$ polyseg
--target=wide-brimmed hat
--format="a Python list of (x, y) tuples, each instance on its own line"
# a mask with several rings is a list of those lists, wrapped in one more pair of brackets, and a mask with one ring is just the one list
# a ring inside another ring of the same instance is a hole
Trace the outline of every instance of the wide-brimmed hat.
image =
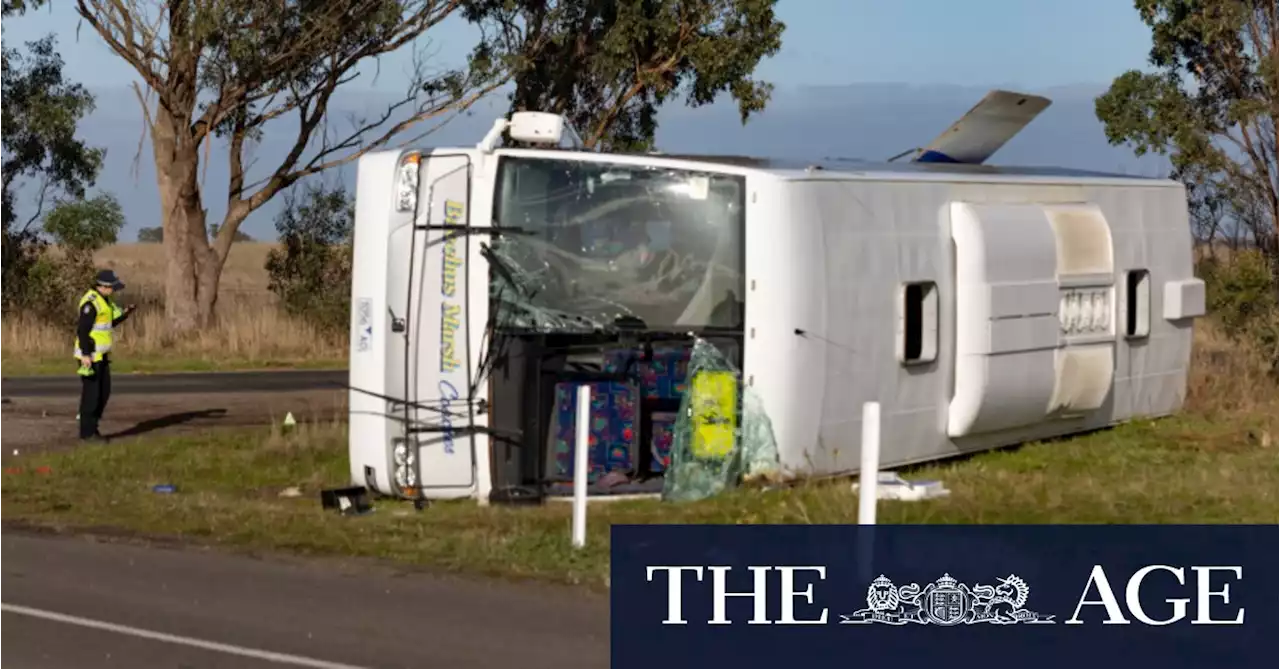
[(108, 286), (116, 290), (120, 290), (124, 289), (125, 285), (117, 276), (113, 270), (106, 269), (98, 272), (96, 276), (96, 283), (100, 286)]

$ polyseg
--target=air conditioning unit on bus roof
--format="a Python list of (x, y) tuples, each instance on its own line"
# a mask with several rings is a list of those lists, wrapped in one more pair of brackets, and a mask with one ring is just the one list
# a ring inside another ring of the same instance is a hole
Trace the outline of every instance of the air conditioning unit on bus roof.
[(579, 135), (563, 116), (551, 113), (526, 111), (513, 113), (509, 120), (504, 118), (497, 119), (491, 129), (476, 147), (487, 153), (493, 150), (504, 132), (508, 132), (513, 140), (530, 144), (559, 145), (566, 136), (572, 141), (575, 148), (582, 148), (582, 142)]

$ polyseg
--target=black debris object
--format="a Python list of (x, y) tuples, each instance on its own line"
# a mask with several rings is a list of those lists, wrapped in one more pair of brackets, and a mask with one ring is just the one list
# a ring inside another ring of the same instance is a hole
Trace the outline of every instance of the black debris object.
[(371, 512), (373, 508), (368, 499), (368, 490), (362, 486), (321, 490), (321, 500), (322, 508), (328, 510), (335, 510), (342, 515), (361, 515)]

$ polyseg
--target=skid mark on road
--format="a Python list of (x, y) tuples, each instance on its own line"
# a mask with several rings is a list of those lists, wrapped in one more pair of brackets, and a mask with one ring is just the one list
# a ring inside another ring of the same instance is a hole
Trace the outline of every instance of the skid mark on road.
[(1, 611), (130, 636), (251, 658), (271, 662), (315, 669), (369, 669), (361, 666), (331, 662), (308, 657), (275, 652), (170, 634), (34, 608), (0, 602)]

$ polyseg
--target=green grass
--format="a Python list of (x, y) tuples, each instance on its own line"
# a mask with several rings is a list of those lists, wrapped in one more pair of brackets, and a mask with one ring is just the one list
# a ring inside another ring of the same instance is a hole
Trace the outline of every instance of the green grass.
[[(379, 500), (374, 514), (345, 518), (319, 509), (318, 489), (347, 483), (345, 427), (304, 425), (288, 436), (269, 428), (168, 439), (150, 438), (20, 459), (21, 472), (5, 472), (1, 493), (6, 521), (46, 527), (183, 538), (240, 549), (382, 558), (441, 570), (548, 580), (603, 588), (608, 569), (608, 527), (613, 523), (682, 522), (699, 523), (847, 523), (855, 521), (857, 501), (846, 481), (808, 484), (785, 490), (742, 489), (705, 502), (671, 505), (651, 500), (592, 505), (587, 549), (577, 552), (569, 547), (569, 505), (553, 503), (541, 508), (480, 507), (470, 502), (437, 503), (419, 514), (408, 504)], [(1143, 421), (1074, 439), (1025, 446), (917, 469), (909, 477), (941, 478), (953, 492), (948, 498), (916, 503), (882, 503), (879, 520), (888, 523), (1275, 523), (1279, 511), (1277, 449), (1265, 437), (1265, 416), (1255, 424), (1185, 416), (1153, 422)], [(152, 484), (176, 484), (177, 494), (153, 494)], [(280, 490), (301, 485), (301, 498), (280, 498)]]
[[(347, 369), (347, 360), (309, 359), (272, 359), (202, 358), (158, 357), (132, 358), (122, 356), (111, 361), (114, 373), (158, 373), (236, 371), (279, 369)], [(30, 359), (13, 356), (4, 356), (1, 360), (5, 377), (74, 375), (76, 362), (68, 355), (64, 357), (45, 357)]]

